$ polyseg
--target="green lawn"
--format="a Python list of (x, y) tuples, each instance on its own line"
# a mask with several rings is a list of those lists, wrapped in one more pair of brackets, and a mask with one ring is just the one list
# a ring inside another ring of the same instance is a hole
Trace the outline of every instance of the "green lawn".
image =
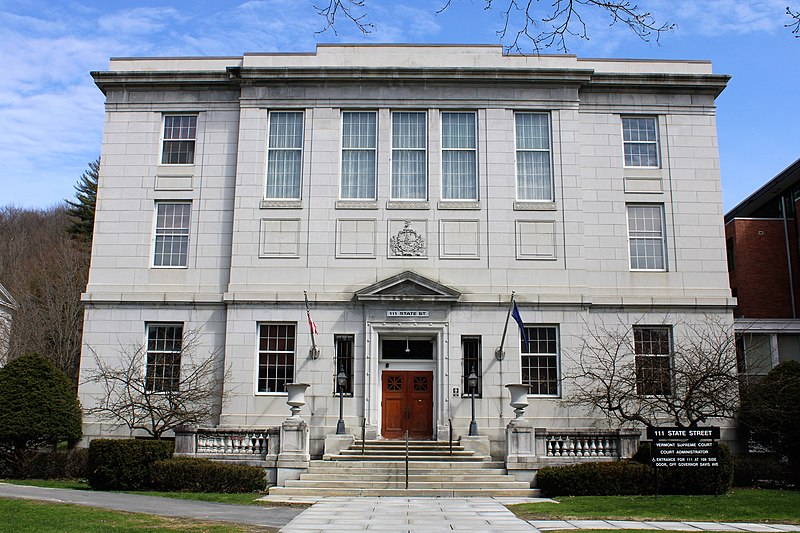
[(642, 520), (767, 522), (800, 524), (800, 491), (787, 491), (744, 489), (737, 489), (721, 496), (612, 496), (608, 497), (592, 496), (559, 498), (559, 503), (521, 504), (508, 507), (520, 517), (528, 519), (601, 519)]
[(243, 533), (266, 530), (262, 528), (200, 521), (181, 518), (170, 518), (147, 515), (104, 510), (74, 505), (5, 499), (0, 499), (0, 532), (17, 533), (62, 533), (66, 532), (95, 533), (102, 533), (110, 531), (130, 533), (136, 532), (147, 533), (169, 532), (210, 533)]

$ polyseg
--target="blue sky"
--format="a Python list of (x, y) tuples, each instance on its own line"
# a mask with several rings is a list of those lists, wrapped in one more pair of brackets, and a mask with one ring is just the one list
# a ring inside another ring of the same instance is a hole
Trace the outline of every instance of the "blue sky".
[[(240, 55), (245, 52), (312, 51), (317, 43), (348, 42), (479, 43), (498, 44), (500, 11), (484, 12), (484, 0), (455, 0), (443, 14), (435, 13), (447, 0), (366, 0), (374, 32), (365, 36), (343, 22), (337, 32), (314, 33), (325, 26), (308, 0), (144, 0), (137, 2), (100, 1), (0, 0), (0, 147), (0, 206), (45, 207), (74, 196), (73, 186), (90, 161), (99, 155), (102, 137), (103, 95), (94, 85), (88, 72), (107, 68), (109, 56)], [(570, 52), (582, 57), (711, 59), (715, 72), (734, 76), (717, 102), (724, 208), (728, 210), (800, 156), (800, 41), (785, 28), (787, 4), (800, 11), (800, 0), (641, 0), (638, 4), (652, 11), (659, 20), (674, 22), (677, 29), (662, 36), (660, 44), (644, 43), (621, 27), (609, 27), (607, 21), (594, 14), (586, 17), (590, 41), (570, 40)]]

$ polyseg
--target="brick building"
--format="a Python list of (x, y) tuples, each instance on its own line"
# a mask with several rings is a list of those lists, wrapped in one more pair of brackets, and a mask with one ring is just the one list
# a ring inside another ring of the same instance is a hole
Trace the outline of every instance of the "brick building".
[(800, 360), (800, 258), (799, 248), (800, 222), (797, 211), (800, 206), (800, 158), (725, 215), (725, 227), (729, 272), (732, 295), (737, 298), (735, 325), (738, 334), (742, 371), (760, 376), (783, 360)]

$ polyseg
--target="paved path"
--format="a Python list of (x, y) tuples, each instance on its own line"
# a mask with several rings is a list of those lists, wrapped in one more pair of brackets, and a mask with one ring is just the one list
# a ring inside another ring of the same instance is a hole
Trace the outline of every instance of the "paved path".
[(46, 501), (60, 503), (68, 503), (114, 510), (165, 516), (190, 518), (194, 519), (231, 522), (250, 525), (279, 528), (285, 525), (302, 512), (302, 509), (287, 507), (262, 507), (254, 505), (233, 505), (209, 502), (110, 492), (47, 488), (0, 483), (0, 497)]

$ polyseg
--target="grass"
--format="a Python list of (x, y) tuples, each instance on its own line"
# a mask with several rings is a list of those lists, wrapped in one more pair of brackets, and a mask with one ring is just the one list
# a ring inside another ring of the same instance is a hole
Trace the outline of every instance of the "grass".
[(104, 533), (110, 531), (132, 533), (186, 532), (191, 533), (245, 533), (264, 530), (266, 529), (233, 524), (225, 524), (180, 518), (170, 518), (98, 509), (74, 505), (4, 499), (0, 499), (0, 532), (27, 533), (58, 533), (79, 531), (83, 533)]
[(721, 496), (679, 496), (673, 495), (657, 496), (588, 496), (559, 498), (559, 503), (518, 504), (508, 507), (517, 515), (526, 519), (597, 519), (695, 521), (800, 523), (800, 491), (789, 491), (746, 489), (737, 489)]
[(51, 488), (82, 490), (89, 490), (89, 485), (85, 480), (77, 479), (52, 480), (30, 479), (19, 480), (17, 479), (5, 479), (1, 482), (17, 485), (42, 487)]

